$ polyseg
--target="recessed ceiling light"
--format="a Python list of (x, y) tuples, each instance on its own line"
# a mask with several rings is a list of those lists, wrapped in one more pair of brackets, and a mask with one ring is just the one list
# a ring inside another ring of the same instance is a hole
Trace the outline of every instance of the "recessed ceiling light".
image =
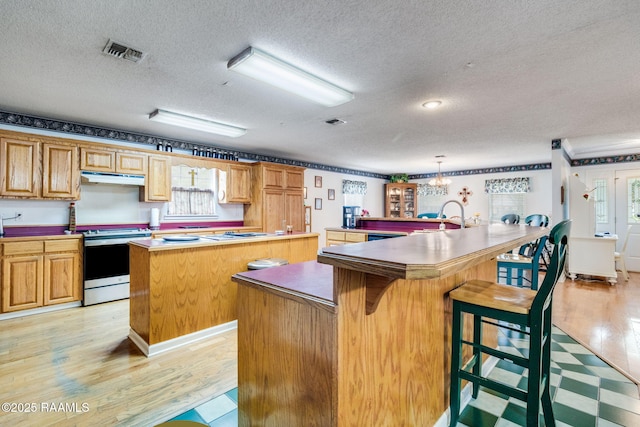
[(434, 109), (439, 107), (442, 103), (442, 102), (438, 100), (433, 100), (435, 101), (428, 101), (422, 104), (423, 107), (429, 109)]

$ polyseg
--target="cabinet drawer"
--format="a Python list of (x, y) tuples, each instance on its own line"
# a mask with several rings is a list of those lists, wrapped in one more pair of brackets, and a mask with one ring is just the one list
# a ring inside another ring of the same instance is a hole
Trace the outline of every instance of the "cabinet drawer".
[(345, 241), (345, 232), (327, 231), (326, 238), (327, 241), (330, 240)]
[(79, 251), (80, 249), (79, 240), (75, 239), (62, 239), (60, 240), (50, 240), (44, 241), (45, 252), (49, 253), (51, 252), (74, 251)]
[(346, 232), (345, 235), (345, 241), (350, 242), (362, 242), (366, 241), (366, 234), (364, 233), (360, 233)]
[(328, 240), (327, 239), (326, 246), (340, 246), (345, 244), (345, 242), (344, 241), (340, 241)]
[(27, 241), (25, 242), (12, 242), (4, 243), (4, 249), (3, 253), (5, 256), (14, 255), (35, 254), (42, 253), (44, 249), (44, 241)]

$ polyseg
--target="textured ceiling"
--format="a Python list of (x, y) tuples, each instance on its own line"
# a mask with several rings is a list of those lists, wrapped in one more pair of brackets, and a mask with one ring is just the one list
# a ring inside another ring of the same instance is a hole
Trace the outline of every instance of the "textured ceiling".
[[(195, 142), (256, 153), (380, 173), (429, 173), (437, 170), (435, 155), (445, 155), (442, 171), (551, 162), (551, 139), (566, 138), (573, 158), (640, 152), (640, 3), (636, 0), (437, 1), (355, 0), (292, 1), (163, 0), (145, 1), (115, 0), (2, 0), (3, 23), (0, 27), (0, 109), (8, 111)], [(353, 91), (355, 100), (329, 109), (227, 70), (226, 62), (250, 44)], [(148, 114), (158, 108), (246, 127), (248, 134), (239, 138), (219, 137), (148, 121)], [(110, 38), (145, 52), (147, 56), (137, 65), (101, 53)], [(429, 99), (443, 100), (441, 108), (431, 111), (420, 108)], [(334, 126), (324, 123), (334, 117), (348, 123)]]

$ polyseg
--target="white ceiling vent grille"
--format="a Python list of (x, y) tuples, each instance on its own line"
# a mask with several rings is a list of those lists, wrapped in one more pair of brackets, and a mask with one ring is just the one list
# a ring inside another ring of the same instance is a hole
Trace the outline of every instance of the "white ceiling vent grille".
[(127, 46), (119, 42), (110, 39), (104, 48), (102, 53), (121, 59), (125, 59), (137, 63), (141, 61), (146, 54), (141, 51)]

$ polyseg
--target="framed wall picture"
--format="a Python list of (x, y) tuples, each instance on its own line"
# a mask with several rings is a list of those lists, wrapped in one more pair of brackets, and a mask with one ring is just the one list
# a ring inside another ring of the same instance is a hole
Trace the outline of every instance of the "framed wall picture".
[(322, 176), (315, 176), (315, 187), (320, 188), (322, 187)]
[(318, 210), (322, 210), (322, 198), (315, 198), (315, 209)]
[(328, 189), (328, 200), (335, 200), (335, 189)]

